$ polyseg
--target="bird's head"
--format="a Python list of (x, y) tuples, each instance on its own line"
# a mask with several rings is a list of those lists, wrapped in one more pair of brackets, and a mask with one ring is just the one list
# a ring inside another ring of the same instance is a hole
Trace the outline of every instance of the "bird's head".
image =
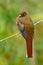
[(23, 23), (21, 24), (26, 23), (25, 21), (27, 20), (28, 16), (27, 17), (27, 12), (26, 11), (22, 11), (19, 15), (16, 20), (17, 26), (19, 21), (20, 22)]
[(22, 11), (19, 16), (20, 18), (25, 17), (27, 16), (27, 12), (26, 11)]

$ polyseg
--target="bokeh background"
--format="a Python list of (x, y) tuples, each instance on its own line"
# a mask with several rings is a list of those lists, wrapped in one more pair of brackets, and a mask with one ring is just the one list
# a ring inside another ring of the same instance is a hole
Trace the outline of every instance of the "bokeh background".
[[(24, 38), (20, 35), (22, 34), (19, 34), (8, 39), (3, 41), (0, 41), (0, 65), (43, 65), (43, 21), (42, 22), (34, 26), (35, 30), (34, 39), (34, 44), (35, 50), (34, 54), (35, 53), (34, 57), (35, 57), (33, 62), (32, 59), (26, 58), (26, 46)], [(16, 26), (16, 19), (19, 14), (22, 10), (24, 10), (28, 12), (33, 22), (33, 23), (37, 22), (41, 20), (43, 20), (43, 4), (43, 0), (0, 0), (0, 40), (10, 36), (19, 32)]]

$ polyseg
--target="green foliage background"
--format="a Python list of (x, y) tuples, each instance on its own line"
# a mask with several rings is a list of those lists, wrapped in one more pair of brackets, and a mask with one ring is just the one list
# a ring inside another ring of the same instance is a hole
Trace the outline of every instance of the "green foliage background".
[[(43, 19), (43, 0), (0, 0), (0, 40), (14, 34), (18, 33), (18, 30), (16, 26), (16, 19), (19, 14), (22, 10), (24, 10), (28, 12), (33, 22), (33, 23), (38, 22), (38, 21)], [(5, 40), (1, 42), (0, 43), (0, 65), (28, 65), (26, 64), (30, 65), (30, 61), (27, 57), (26, 59), (25, 53), (26, 55), (26, 47), (24, 38), (19, 34), (20, 35), (14, 36), (12, 38)], [(37, 61), (36, 65), (43, 65), (43, 21), (39, 26), (39, 23), (36, 27), (35, 25), (35, 36), (34, 40), (35, 42), (36, 56), (37, 57), (36, 61)]]

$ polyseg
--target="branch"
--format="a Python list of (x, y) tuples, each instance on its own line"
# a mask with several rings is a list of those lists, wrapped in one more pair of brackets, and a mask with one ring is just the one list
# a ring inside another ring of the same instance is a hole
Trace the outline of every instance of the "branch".
[[(1, 42), (10, 38), (18, 35), (19, 34), (21, 33), (19, 32), (10, 36), (0, 40), (0, 42)], [(43, 20), (41, 20), (39, 21), (35, 23), (34, 22), (34, 26), (35, 26), (40, 23), (43, 22)]]

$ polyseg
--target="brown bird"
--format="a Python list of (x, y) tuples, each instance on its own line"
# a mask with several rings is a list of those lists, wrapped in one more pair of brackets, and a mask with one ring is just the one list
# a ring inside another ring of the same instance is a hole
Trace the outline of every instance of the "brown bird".
[(25, 38), (26, 42), (27, 50), (27, 54), (28, 58), (32, 58), (32, 44), (34, 33), (34, 26), (31, 19), (28, 15), (27, 12), (23, 11), (22, 11), (19, 16), (18, 16), (16, 20), (16, 24), (18, 27), (23, 37)]

